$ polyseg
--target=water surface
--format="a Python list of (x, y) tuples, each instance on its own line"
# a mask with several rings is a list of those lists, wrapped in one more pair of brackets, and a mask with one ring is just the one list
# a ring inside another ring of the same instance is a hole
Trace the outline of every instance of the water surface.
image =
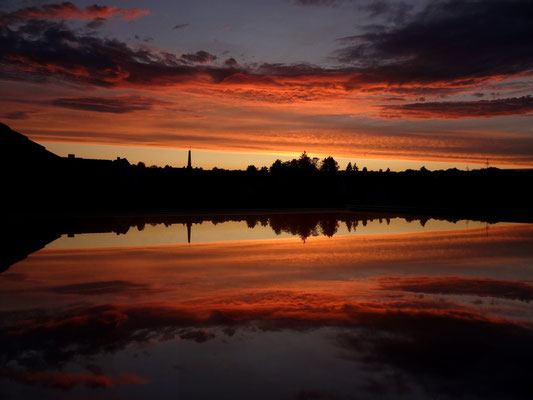
[(16, 255), (19, 260), (0, 274), (0, 393), (3, 398), (184, 398), (331, 399), (530, 398), (533, 393), (531, 362), (533, 358), (533, 225), (341, 213), (277, 214), (265, 215), (238, 215), (209, 217), (164, 217), (129, 220), (82, 221), (76, 225), (56, 223), (50, 235), (42, 225), (26, 236), (43, 249)]

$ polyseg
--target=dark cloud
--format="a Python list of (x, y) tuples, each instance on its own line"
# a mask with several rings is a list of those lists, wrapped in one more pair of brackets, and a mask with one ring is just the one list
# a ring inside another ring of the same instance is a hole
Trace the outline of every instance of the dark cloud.
[(86, 25), (86, 27), (91, 29), (95, 29), (99, 28), (104, 25), (107, 20), (106, 19), (106, 18), (99, 17), (93, 19), (89, 22)]
[(198, 63), (202, 64), (205, 63), (209, 63), (217, 59), (217, 57), (205, 51), (197, 51), (196, 53), (184, 54), (180, 57), (183, 59), (189, 62)]
[(134, 96), (123, 96), (114, 98), (96, 97), (59, 98), (53, 100), (52, 104), (56, 106), (61, 107), (79, 110), (100, 112), (120, 114), (143, 110), (149, 110), (156, 104), (161, 104), (161, 102), (149, 98)]
[(199, 75), (209, 75), (215, 83), (232, 73), (228, 68), (206, 67), (190, 65), (189, 62), (200, 64), (213, 61), (216, 57), (204, 51), (189, 54), (179, 57), (174, 54), (165, 52), (156, 52), (146, 49), (133, 49), (121, 41), (76, 33), (61, 23), (37, 20), (31, 20), (14, 29), (8, 26), (0, 28), (0, 63), (4, 66), (0, 72), (0, 78), (44, 82), (55, 79), (59, 79), (84, 84), (108, 87), (124, 85), (166, 85), (178, 83), (193, 79)]
[[(157, 86), (175, 85), (207, 78), (211, 83), (240, 84), (253, 84), (257, 87), (282, 87), (288, 90), (297, 89), (305, 93), (314, 88), (337, 96), (346, 91), (383, 92), (416, 97), (453, 95), (488, 79), (498, 79), (531, 72), (533, 61), (528, 38), (533, 35), (533, 22), (526, 16), (533, 6), (520, 0), (483, 2), (475, 1), (458, 2), (450, 1), (433, 3), (408, 21), (389, 29), (369, 31), (361, 35), (344, 38), (341, 42), (346, 46), (336, 53), (337, 59), (346, 64), (332, 69), (304, 63), (294, 64), (271, 63), (240, 65), (230, 59), (219, 64), (215, 55), (202, 50), (181, 55), (149, 49), (132, 47), (121, 41), (72, 30), (60, 22), (43, 19), (30, 19), (22, 23), (4, 25), (0, 30), (0, 78), (5, 79), (44, 82), (59, 80), (104, 87)], [(371, 12), (379, 15), (393, 12), (401, 3), (375, 3)], [(315, 99), (317, 95), (312, 93), (306, 99)], [(298, 100), (301, 95), (286, 98)]]
[(14, 112), (8, 112), (0, 114), (0, 118), (8, 119), (13, 120), (25, 120), (30, 118), (32, 113), (31, 112), (23, 111), (16, 111)]
[(380, 17), (386, 21), (391, 22), (396, 24), (403, 23), (408, 15), (414, 8), (414, 6), (403, 1), (387, 0), (289, 0), (294, 4), (306, 7), (338, 7), (344, 5), (353, 5), (357, 6), (356, 11), (365, 13), (371, 18)]
[(383, 16), (388, 21), (400, 24), (404, 22), (408, 14), (412, 11), (414, 7), (412, 4), (408, 4), (404, 2), (395, 2), (388, 0), (375, 0), (370, 2), (359, 7), (362, 10), (367, 11), (370, 17), (373, 18), (380, 16)]
[(316, 6), (314, 7), (323, 6), (335, 6), (339, 4), (342, 0), (293, 0), (293, 3), (297, 5), (304, 6)]
[(179, 334), (179, 338), (186, 340), (192, 340), (198, 343), (202, 343), (214, 338), (215, 336), (213, 333), (207, 330), (190, 330)]
[(151, 42), (155, 39), (154, 38), (150, 36), (146, 36), (142, 37), (138, 35), (134, 35), (134, 38), (137, 40), (141, 40), (147, 43), (150, 42)]
[(523, 97), (491, 100), (467, 101), (429, 102), (415, 103), (396, 105), (386, 105), (382, 107), (385, 116), (415, 118), (446, 118), (450, 119), (465, 118), (477, 118), (482, 117), (486, 118), (500, 116), (533, 114), (533, 97), (528, 95)]
[(238, 66), (238, 62), (232, 57), (224, 61), (224, 65), (228, 67), (233, 68)]
[(422, 83), (429, 83), (442, 81), (465, 85), (495, 76), (501, 77), (531, 72), (533, 64), (533, 55), (530, 38), (533, 37), (533, 3), (528, 0), (469, 0), (465, 1), (449, 0), (431, 3), (407, 24), (390, 29), (373, 31), (352, 37), (353, 44), (337, 51), (337, 58), (340, 62), (353, 64), (368, 75), (367, 79), (398, 84), (415, 82)]
[(185, 28), (190, 25), (187, 23), (183, 23), (181, 24), (177, 24), (171, 29), (177, 30)]

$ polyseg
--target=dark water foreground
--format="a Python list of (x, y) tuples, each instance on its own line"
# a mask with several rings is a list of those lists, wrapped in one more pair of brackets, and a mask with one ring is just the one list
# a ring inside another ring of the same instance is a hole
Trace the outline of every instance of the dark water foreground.
[(130, 399), (158, 398), (209, 399), (429, 399), (438, 398), (493, 399), (533, 398), (533, 305), (533, 224), (501, 223), (341, 212), (332, 213), (159, 216), (26, 221), (10, 225), (2, 251), (3, 271), (0, 275), (0, 398), (85, 399), (97, 398)]

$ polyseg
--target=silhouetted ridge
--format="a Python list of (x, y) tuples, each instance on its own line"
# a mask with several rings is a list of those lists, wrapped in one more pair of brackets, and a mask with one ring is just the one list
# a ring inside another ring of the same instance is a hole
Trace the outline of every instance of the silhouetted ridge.
[(12, 165), (23, 164), (37, 164), (41, 162), (52, 162), (57, 161), (60, 157), (49, 151), (43, 146), (32, 141), (27, 137), (13, 130), (8, 126), (0, 122), (0, 137), (1, 157), (3, 161)]

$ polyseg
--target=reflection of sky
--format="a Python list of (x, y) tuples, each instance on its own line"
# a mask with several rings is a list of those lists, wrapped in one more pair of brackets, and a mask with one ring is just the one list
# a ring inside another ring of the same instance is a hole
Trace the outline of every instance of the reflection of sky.
[(524, 375), (533, 352), (532, 312), (533, 288), (533, 225), (523, 224), (465, 227), (436, 224), (403, 232), (400, 221), (393, 219), (388, 232), (385, 224), (367, 227), (369, 234), (311, 238), (304, 244), (297, 239), (229, 241), (231, 229), (251, 230), (230, 222), (218, 225), (214, 231), (225, 241), (187, 244), (151, 244), (90, 248), (47, 248), (33, 254), (1, 274), (0, 311), (3, 320), (0, 326), (0, 393), (57, 398), (110, 395), (126, 398), (214, 398), (340, 398), (380, 398), (495, 397), (504, 389), (511, 399), (531, 394)]

